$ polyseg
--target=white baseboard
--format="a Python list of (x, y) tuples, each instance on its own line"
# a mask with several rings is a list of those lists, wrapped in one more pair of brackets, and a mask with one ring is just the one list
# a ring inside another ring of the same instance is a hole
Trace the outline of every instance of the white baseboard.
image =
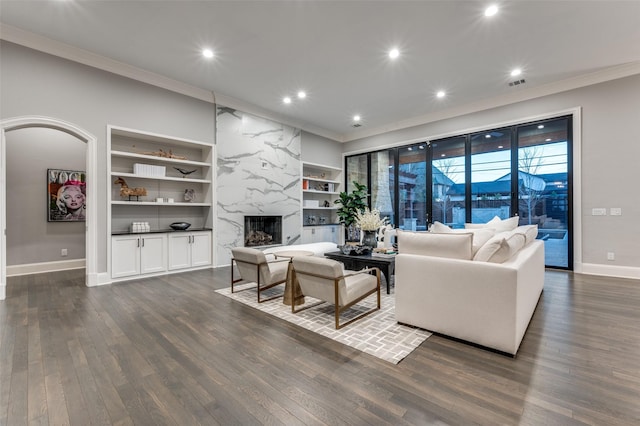
[(110, 278), (108, 273), (104, 272), (105, 273), (100, 273), (92, 274), (88, 275), (86, 283), (87, 287), (91, 287), (111, 284), (112, 282)]
[(575, 272), (591, 275), (607, 276), (614, 277), (636, 279), (640, 279), (640, 268), (636, 267), (617, 266), (598, 264), (594, 264), (582, 263), (580, 268), (575, 268)]
[(85, 259), (75, 259), (71, 260), (59, 261), (36, 263), (6, 266), (6, 277), (25, 275), (58, 271), (76, 269), (85, 268)]

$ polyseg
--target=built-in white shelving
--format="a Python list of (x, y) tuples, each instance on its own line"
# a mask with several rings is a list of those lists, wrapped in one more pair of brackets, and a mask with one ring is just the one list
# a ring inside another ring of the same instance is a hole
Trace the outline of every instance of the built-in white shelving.
[[(122, 249), (126, 244), (140, 246), (140, 252), (144, 260), (145, 248), (153, 241), (151, 235), (137, 237), (132, 233), (131, 241), (125, 237), (134, 222), (147, 222), (154, 233), (164, 233), (167, 243), (182, 240), (169, 237), (174, 234), (169, 225), (174, 222), (187, 222), (203, 236), (192, 249), (197, 260), (188, 264), (193, 268), (212, 265), (213, 241), (212, 237), (214, 196), (214, 144), (113, 126), (108, 126), (108, 162), (107, 166), (108, 188), (108, 225), (113, 243), (109, 251), (111, 257), (112, 279), (119, 279), (137, 274), (129, 274), (129, 269), (134, 270), (135, 262), (122, 269), (123, 257), (113, 251)], [(129, 197), (121, 193), (121, 185), (114, 182), (119, 178), (125, 179), (128, 188), (144, 188), (146, 195)], [(163, 260), (164, 268), (144, 269), (144, 262), (140, 263), (140, 274), (153, 273), (166, 273), (178, 268), (172, 267), (169, 258)], [(173, 252), (170, 247), (153, 256), (167, 256)], [(196, 234), (189, 234), (186, 240), (191, 244)], [(141, 170), (146, 174), (135, 173)], [(185, 176), (184, 172), (191, 172)]]
[(342, 168), (306, 162), (302, 162), (302, 212), (303, 224), (302, 243), (308, 243), (322, 241), (333, 241), (340, 244), (342, 226), (338, 224), (338, 218), (335, 212), (339, 206), (334, 203), (341, 191), (342, 181)]

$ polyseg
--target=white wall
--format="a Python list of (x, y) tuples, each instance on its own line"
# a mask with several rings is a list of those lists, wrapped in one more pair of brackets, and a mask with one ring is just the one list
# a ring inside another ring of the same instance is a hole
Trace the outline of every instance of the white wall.
[(302, 145), (301, 152), (301, 157), (302, 161), (312, 163), (336, 167), (342, 168), (342, 150), (343, 148), (342, 143), (331, 140), (308, 132), (302, 131), (301, 140)]
[[(581, 141), (580, 176), (582, 200), (578, 213), (582, 222), (582, 246), (575, 249), (582, 251), (582, 265), (576, 265), (585, 272), (633, 277), (640, 277), (640, 199), (638, 195), (637, 185), (640, 180), (640, 168), (637, 164), (640, 153), (640, 133), (637, 128), (640, 121), (640, 75), (628, 77), (475, 113), (345, 143), (343, 152), (370, 151), (386, 146), (410, 141), (425, 140), (462, 133), (471, 129), (488, 128), (501, 124), (580, 107), (582, 118)], [(622, 207), (623, 216), (590, 216), (593, 207)], [(615, 261), (607, 261), (606, 252), (615, 252)]]
[[(42, 128), (28, 128), (6, 132), (7, 177), (7, 266), (77, 259), (85, 259), (85, 222), (47, 222), (47, 168), (54, 168), (72, 170), (86, 170), (86, 143), (62, 131)], [(62, 258), (61, 253), (62, 248), (68, 249), (68, 256)]]
[(98, 272), (107, 272), (107, 230), (106, 223), (107, 193), (106, 148), (106, 126), (110, 124), (166, 135), (214, 143), (215, 108), (212, 104), (132, 80), (10, 43), (2, 41), (0, 45), (0, 118), (4, 119), (28, 115), (46, 116), (67, 121), (94, 135), (97, 139), (98, 168), (97, 172), (98, 188), (105, 191), (98, 196)]

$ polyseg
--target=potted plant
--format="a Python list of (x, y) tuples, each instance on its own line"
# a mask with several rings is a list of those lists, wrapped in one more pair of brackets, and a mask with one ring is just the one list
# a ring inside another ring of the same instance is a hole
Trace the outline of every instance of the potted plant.
[(340, 223), (344, 225), (347, 232), (347, 242), (355, 242), (359, 241), (359, 235), (356, 223), (357, 214), (362, 212), (366, 209), (367, 187), (353, 180), (353, 184), (355, 188), (350, 194), (344, 191), (339, 194), (339, 198), (333, 202), (341, 205), (336, 212)]

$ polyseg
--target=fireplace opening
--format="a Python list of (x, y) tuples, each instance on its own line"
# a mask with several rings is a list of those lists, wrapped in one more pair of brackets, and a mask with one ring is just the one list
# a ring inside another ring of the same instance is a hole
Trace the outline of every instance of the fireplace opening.
[(282, 216), (245, 216), (244, 221), (244, 242), (245, 247), (251, 247), (275, 245), (282, 245)]

